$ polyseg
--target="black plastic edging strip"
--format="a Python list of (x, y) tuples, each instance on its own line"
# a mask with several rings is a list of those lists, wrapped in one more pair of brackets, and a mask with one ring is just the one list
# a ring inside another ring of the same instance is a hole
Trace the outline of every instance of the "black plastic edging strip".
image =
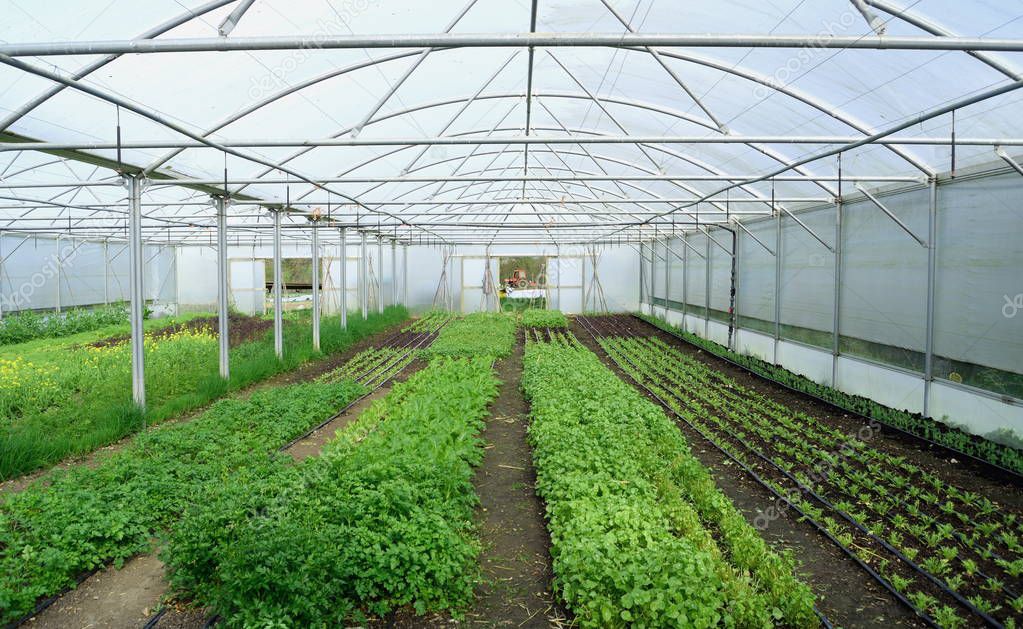
[[(769, 376), (761, 373), (752, 368), (741, 364), (716, 350), (696, 344), (674, 331), (659, 326), (645, 319), (641, 316), (631, 313), (632, 317), (668, 334), (692, 347), (705, 351), (722, 360), (751, 374), (794, 392), (811, 398), (830, 407), (858, 418), (877, 423), (887, 428), (951, 454), (968, 459), (981, 466), (991, 468), (1009, 476), (1014, 482), (1023, 483), (1023, 473), (1015, 471), (983, 458), (967, 453), (952, 446), (942, 444), (879, 419), (871, 417), (814, 394), (784, 383)], [(703, 338), (708, 344), (714, 342)], [(773, 365), (783, 369), (781, 365)], [(671, 326), (670, 322), (665, 325)]]
[[(811, 524), (820, 533), (832, 542), (845, 554), (901, 602), (930, 626), (936, 629), (941, 629), (939, 625), (925, 612), (917, 608), (889, 582), (839, 541), (825, 527), (763, 479), (753, 470), (709, 437), (702, 431), (668, 407), (663, 400), (648, 388), (637, 381), (630, 375), (631, 379), (653, 397), (705, 440), (712, 445), (762, 486), (801, 515), (803, 520)], [(583, 326), (600, 345), (595, 335), (584, 322)]]
[(149, 618), (143, 627), (143, 629), (154, 629), (162, 618), (166, 613), (168, 608), (164, 606), (155, 614)]
[[(758, 450), (750, 446), (736, 436), (737, 440), (745, 446), (747, 450), (781, 473), (792, 482), (803, 492), (809, 495), (841, 516), (863, 534), (872, 539), (930, 581), (935, 586), (980, 617), (992, 627), (1001, 628), (1002, 624), (985, 612), (979, 609), (957, 592), (949, 588), (944, 582), (925, 570), (887, 542), (873, 534), (853, 518), (805, 485)], [(664, 405), (667, 406), (661, 398), (651, 392), (645, 385), (639, 384)], [(624, 356), (622, 357), (634, 367), (640, 369), (630, 360)], [(675, 415), (682, 416), (670, 408)]]
[(51, 606), (62, 597), (79, 586), (86, 580), (107, 566), (102, 565), (82, 573), (75, 580), (75, 584), (67, 587), (63, 589), (59, 592), (37, 603), (33, 610), (19, 619), (10, 622), (4, 626), (4, 629), (14, 629), (20, 626), (39, 614)]

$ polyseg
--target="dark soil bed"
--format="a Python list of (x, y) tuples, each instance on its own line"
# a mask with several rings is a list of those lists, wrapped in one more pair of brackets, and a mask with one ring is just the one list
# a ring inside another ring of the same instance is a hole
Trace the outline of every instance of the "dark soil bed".
[[(791, 549), (803, 569), (805, 579), (821, 599), (817, 605), (835, 626), (851, 627), (924, 627), (912, 611), (902, 605), (887, 591), (809, 523), (799, 521), (798, 513), (790, 510), (782, 513), (762, 534), (775, 550)], [(774, 495), (750, 477), (712, 444), (683, 422), (677, 424), (692, 448), (693, 452), (712, 473), (718, 486), (733, 502), (751, 523), (765, 508), (774, 503)], [(630, 377), (619, 369), (607, 356), (585, 328), (574, 321), (571, 329), (578, 339), (601, 358), (624, 382), (634, 384)], [(638, 331), (643, 335), (663, 337), (651, 326), (628, 317), (635, 325), (647, 327)], [(674, 338), (673, 346), (682, 343)]]
[[(244, 343), (260, 339), (269, 330), (273, 327), (273, 321), (236, 313), (229, 313), (229, 347), (235, 347)], [(197, 331), (206, 330), (215, 334), (218, 327), (218, 317), (200, 317), (181, 323), (169, 325), (146, 333), (147, 336), (156, 339), (165, 338), (184, 331)], [(126, 334), (109, 337), (94, 342), (88, 345), (94, 347), (104, 347), (120, 344), (130, 340), (130, 335)]]

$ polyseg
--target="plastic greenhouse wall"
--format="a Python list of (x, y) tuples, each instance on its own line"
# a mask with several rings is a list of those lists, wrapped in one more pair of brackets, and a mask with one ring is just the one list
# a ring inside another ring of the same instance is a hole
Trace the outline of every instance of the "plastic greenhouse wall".
[[(4, 314), (30, 310), (59, 312), (69, 308), (94, 306), (125, 301), (129, 298), (128, 255), (127, 244), (117, 240), (88, 240), (63, 236), (41, 235), (5, 231), (0, 236), (0, 307)], [(145, 274), (144, 281), (145, 295), (151, 309), (158, 314), (177, 311), (177, 257), (173, 246), (147, 243), (144, 247)]]
[[(1000, 169), (940, 180), (935, 191), (933, 305), (931, 375), (928, 379), (928, 274), (931, 186), (924, 184), (874, 194), (923, 244), (917, 241), (862, 195), (848, 196), (841, 206), (841, 227), (835, 204), (793, 212), (817, 237), (784, 214), (743, 223), (761, 243), (740, 229), (737, 236), (736, 327), (731, 349), (772, 362), (823, 384), (899, 409), (917, 412), (989, 438), (1019, 446), (1023, 433), (1023, 247), (1018, 240), (1023, 233), (1023, 177)], [(731, 256), (701, 232), (689, 232), (684, 244), (680, 236), (645, 244), (638, 272), (650, 284), (643, 294), (643, 310), (723, 345), (728, 343), (728, 298)], [(729, 230), (711, 227), (708, 234), (727, 247), (732, 242)]]

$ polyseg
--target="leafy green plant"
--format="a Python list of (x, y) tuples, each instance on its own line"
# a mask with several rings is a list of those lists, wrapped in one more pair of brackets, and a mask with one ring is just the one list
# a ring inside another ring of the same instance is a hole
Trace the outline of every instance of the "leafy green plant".
[(489, 356), (492, 360), (510, 355), (515, 344), (515, 334), (516, 324), (514, 316), (503, 313), (481, 313), (470, 314), (460, 319), (451, 322), (442, 328), (437, 338), (424, 353), (430, 356), (471, 357)]
[(656, 317), (640, 314), (640, 318), (711, 353), (728, 359), (763, 377), (770, 379), (792, 388), (821, 398), (844, 409), (864, 415), (878, 421), (1008, 469), (1019, 474), (1023, 474), (1023, 451), (1009, 446), (966, 433), (952, 426), (941, 423), (929, 418), (884, 406), (867, 398), (844, 393), (752, 356), (735, 353), (723, 346), (680, 329)]
[(0, 323), (0, 345), (9, 345), (41, 338), (60, 338), (113, 325), (128, 323), (128, 309), (123, 303), (89, 309), (77, 308), (60, 313), (27, 311), (12, 313), (5, 313)]
[[(372, 314), (366, 319), (350, 316), (347, 329), (341, 329), (337, 317), (325, 318), (321, 328), (321, 350), (314, 351), (308, 314), (299, 315), (285, 325), (283, 360), (277, 360), (270, 334), (230, 349), (231, 376), (228, 382), (219, 376), (217, 339), (213, 329), (188, 330), (157, 337), (151, 334), (145, 339), (147, 400), (145, 415), (133, 406), (131, 394), (131, 350), (127, 340), (99, 347), (67, 343), (71, 340), (32, 342), (31, 351), (8, 358), (0, 356), (0, 479), (10, 478), (77, 454), (84, 454), (139, 430), (144, 425), (151, 425), (199, 407), (234, 390), (294, 368), (311, 359), (344, 350), (358, 340), (407, 319), (406, 309), (392, 306), (382, 314)], [(13, 351), (27, 346), (18, 345), (6, 349)]]
[[(775, 555), (715, 486), (705, 468), (693, 457), (679, 431), (664, 414), (606, 368), (592, 352), (571, 343), (529, 343), (526, 349), (523, 387), (533, 406), (529, 434), (538, 475), (537, 490), (547, 503), (554, 567), (561, 593), (582, 627), (667, 626), (765, 626), (781, 622), (793, 626), (815, 626), (812, 592), (794, 577), (791, 558)], [(720, 531), (720, 541), (711, 536), (709, 530)]]
[(418, 614), (441, 610), (465, 610), (478, 580), (477, 556), (480, 549), (472, 516), (478, 501), (472, 483), (472, 467), (482, 459), (480, 432), (488, 404), (498, 391), (489, 358), (435, 360), (372, 406), (325, 448), (323, 455), (259, 478), (207, 487), (203, 496), (174, 529), (163, 557), (171, 568), (171, 585), (221, 614), (227, 626), (340, 626), (369, 614), (381, 614), (408, 605)]
[(74, 585), (76, 575), (112, 562), (119, 562), (150, 548), (152, 538), (203, 497), (210, 488), (243, 482), (247, 478), (264, 476), (281, 464), (281, 457), (272, 458), (267, 455), (364, 392), (362, 388), (348, 381), (337, 384), (303, 384), (257, 392), (248, 399), (223, 399), (192, 422), (168, 425), (140, 434), (124, 449), (101, 460), (98, 464), (51, 472), (21, 492), (8, 494), (0, 502), (0, 623), (12, 622), (31, 610), (38, 599)]
[(530, 308), (526, 308), (521, 315), (521, 325), (526, 328), (557, 328), (564, 329), (568, 327), (568, 321), (564, 314), (558, 310), (549, 310)]

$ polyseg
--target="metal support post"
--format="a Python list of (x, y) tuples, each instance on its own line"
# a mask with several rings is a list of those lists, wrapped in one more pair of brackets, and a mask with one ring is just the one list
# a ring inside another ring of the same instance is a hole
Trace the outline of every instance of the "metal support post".
[(144, 410), (146, 403), (146, 397), (144, 371), (144, 334), (143, 323), (145, 306), (143, 286), (144, 266), (141, 201), (142, 181), (140, 175), (127, 176), (129, 211), (129, 256), (130, 278), (130, 314), (132, 369), (132, 386), (133, 400), (137, 407)]
[(402, 264), (403, 268), (402, 277), (402, 303), (407, 309), (409, 305), (408, 290), (408, 245), (403, 243), (402, 250)]
[(61, 292), (60, 288), (61, 276), (61, 268), (62, 264), (61, 255), (61, 237), (59, 234), (56, 238), (56, 251), (55, 258), (56, 262), (55, 267), (55, 312), (59, 314), (61, 311)]
[(214, 196), (214, 202), (216, 207), (217, 221), (217, 265), (218, 287), (218, 330), (219, 352), (219, 371), (221, 378), (228, 380), (230, 375), (229, 364), (229, 312), (227, 239), (226, 200), (223, 196)]
[(384, 278), (383, 249), (383, 238), (377, 235), (377, 307), (378, 313), (383, 313), (385, 307)]
[(665, 266), (664, 293), (664, 297), (665, 301), (664, 306), (664, 317), (666, 322), (668, 319), (671, 272), (671, 266), (670, 237), (665, 237), (665, 258), (664, 262)]
[(781, 284), (781, 279), (783, 259), (782, 216), (778, 211), (775, 216), (776, 233), (774, 299), (774, 364), (778, 365), (778, 348), (780, 340)]
[(102, 246), (104, 266), (103, 276), (104, 284), (104, 304), (109, 306), (109, 280), (108, 276), (109, 266), (109, 255), (108, 250), (109, 238), (104, 238)]
[(711, 305), (711, 267), (712, 263), (711, 250), (711, 239), (709, 232), (705, 232), (706, 245), (705, 260), (705, 309), (704, 338), (709, 338), (710, 307)]
[(835, 203), (836, 215), (834, 254), (834, 285), (832, 357), (832, 376), (831, 383), (832, 387), (836, 387), (838, 359), (840, 351), (840, 312), (842, 269), (842, 202), (839, 198)]
[(278, 359), (283, 359), (283, 311), (282, 292), (283, 276), (281, 242), (281, 211), (273, 210), (273, 217), (273, 309), (274, 331), (274, 343), (275, 353)]
[(320, 292), (321, 271), (320, 266), (319, 233), (319, 226), (314, 224), (311, 237), (311, 267), (312, 313), (312, 342), (314, 351), (320, 351), (320, 324), (321, 315)]
[(397, 265), (397, 254), (396, 241), (392, 240), (391, 243), (391, 265), (392, 295), (391, 304), (395, 305), (399, 304)]
[(923, 416), (929, 417), (931, 387), (934, 376), (933, 357), (936, 275), (937, 235), (937, 216), (938, 188), (936, 179), (932, 178), (930, 182), (930, 194), (928, 220), (928, 241), (926, 323), (924, 383)]
[(368, 255), (367, 236), (366, 232), (361, 232), (360, 266), (359, 283), (360, 295), (360, 302), (362, 317), (365, 320), (368, 316), (368, 274), (367, 270), (368, 260)]
[(686, 241), (687, 235), (684, 231), (681, 238), (683, 246), (682, 250), (683, 258), (682, 281), (682, 330), (687, 331), (686, 323), (687, 313), (688, 291), (688, 276), (689, 272), (688, 267), (688, 248)]
[(347, 316), (348, 312), (347, 293), (347, 229), (343, 227), (340, 230), (339, 252), (340, 266), (340, 290), (339, 297), (340, 323), (342, 329), (347, 329)]
[(731, 242), (732, 246), (731, 267), (730, 272), (729, 315), (728, 347), (731, 351), (735, 351), (735, 333), (737, 325), (737, 310), (736, 305), (737, 301), (738, 261), (738, 229), (731, 228), (731, 234), (732, 238)]

